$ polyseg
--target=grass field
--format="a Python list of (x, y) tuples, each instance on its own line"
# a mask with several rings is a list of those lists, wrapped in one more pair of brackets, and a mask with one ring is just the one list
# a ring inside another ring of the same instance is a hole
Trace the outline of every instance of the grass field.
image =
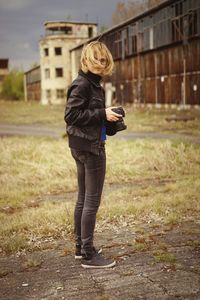
[[(75, 165), (70, 155), (66, 141), (37, 138), (23, 138), (11, 137), (1, 139), (1, 149), (0, 166), (1, 172), (0, 179), (1, 189), (0, 196), (1, 200), (0, 205), (0, 239), (2, 251), (9, 253), (25, 248), (32, 249), (43, 246), (37, 242), (50, 237), (54, 239), (72, 233), (73, 227), (73, 210), (76, 194), (72, 194), (66, 200), (64, 194), (61, 202), (55, 197), (62, 193), (76, 191), (76, 174)], [(197, 219), (200, 212), (199, 196), (200, 192), (200, 152), (198, 146), (166, 141), (122, 141), (110, 140), (107, 144), (107, 167), (106, 186), (110, 187), (103, 195), (101, 207), (98, 214), (98, 222), (103, 223), (119, 223), (125, 219), (127, 223), (130, 218), (137, 220), (158, 220), (165, 223), (176, 223), (186, 219)], [(55, 195), (54, 200), (50, 202), (52, 193)]]
[[(181, 133), (193, 134), (195, 135), (200, 134), (200, 110), (196, 109), (184, 110), (177, 111), (179, 110), (165, 109), (149, 109), (145, 108), (141, 109), (137, 109), (130, 105), (125, 107), (126, 111), (126, 116), (125, 121), (128, 126), (128, 131), (137, 131), (142, 132), (147, 131), (162, 131), (173, 132), (175, 131)], [(63, 118), (64, 116), (64, 105), (44, 106), (38, 103), (34, 102), (30, 102), (26, 103), (21, 101), (22, 102), (4, 101), (0, 100), (0, 123), (19, 124), (37, 124), (41, 126), (45, 126), (47, 125), (57, 127), (64, 127), (65, 125)], [(183, 116), (194, 117), (194, 120), (189, 121), (188, 120), (186, 124), (184, 121), (174, 122), (167, 122), (165, 118), (173, 116)]]
[[(73, 231), (73, 212), (76, 195), (76, 171), (74, 162), (71, 156), (65, 139), (58, 140), (47, 138), (25, 137), (3, 137), (0, 144), (0, 238), (0, 251), (8, 254), (24, 249), (31, 251), (47, 247), (46, 241), (53, 241), (64, 236), (71, 236)], [(110, 138), (107, 142), (107, 171), (102, 203), (98, 213), (97, 226), (103, 227), (107, 226), (127, 224), (133, 220), (144, 222), (148, 221), (170, 224), (175, 224), (187, 220), (199, 220), (200, 208), (200, 152), (199, 145), (182, 143), (178, 141), (162, 140), (146, 140), (124, 141)], [(43, 118), (44, 114), (49, 113), (46, 123), (56, 125), (62, 110), (61, 107), (49, 108), (39, 107), (20, 103), (28, 116), (27, 123), (32, 120), (36, 123)], [(141, 115), (142, 124), (148, 123), (153, 126), (154, 112), (149, 113), (140, 111), (137, 115)], [(14, 124), (22, 121), (18, 115), (17, 108), (14, 114), (10, 103), (6, 107), (10, 109)], [(9, 122), (8, 113), (1, 110), (1, 115), (4, 115), (4, 122)], [(182, 129), (187, 131), (188, 123), (184, 123)], [(54, 110), (56, 114), (51, 117), (50, 109)], [(127, 123), (131, 115), (130, 110), (127, 115)], [(156, 113), (155, 120), (161, 117)]]

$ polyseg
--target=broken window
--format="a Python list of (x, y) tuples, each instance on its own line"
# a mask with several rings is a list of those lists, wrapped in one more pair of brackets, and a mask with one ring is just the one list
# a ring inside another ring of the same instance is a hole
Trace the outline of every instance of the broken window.
[(93, 27), (88, 27), (88, 36), (89, 38), (93, 37)]
[(191, 10), (193, 11), (189, 11), (188, 18), (188, 32), (189, 36), (193, 36), (197, 34), (197, 11), (195, 10)]
[(138, 53), (137, 52), (137, 35), (136, 24), (132, 24), (134, 25), (130, 25), (129, 28), (129, 53), (130, 55)]
[(54, 48), (55, 52), (55, 55), (62, 55), (62, 48), (60, 47), (56, 47)]
[(114, 49), (114, 57), (117, 59), (122, 57), (122, 36), (121, 31), (119, 31), (115, 33)]
[(172, 41), (174, 41), (187, 40), (188, 38), (193, 36), (197, 34), (197, 11), (196, 9), (185, 11), (183, 13), (183, 1), (179, 1), (179, 2), (173, 5), (172, 4), (172, 9), (174, 9), (174, 13), (175, 17), (172, 20)]
[(114, 59), (116, 58), (115, 47), (115, 40), (116, 34), (115, 32), (107, 35), (106, 36), (104, 40), (104, 44), (105, 42), (108, 48), (111, 52)]
[(56, 92), (56, 97), (60, 99), (61, 97), (63, 99), (65, 96), (65, 90), (63, 89), (57, 89)]
[(182, 15), (183, 11), (183, 2), (181, 1), (179, 2), (178, 2), (174, 4), (175, 8), (175, 16), (179, 16)]
[(122, 30), (122, 57), (123, 59), (127, 56), (129, 55), (129, 47), (128, 32), (128, 28), (124, 28), (126, 29)]
[(183, 19), (182, 17), (180, 18), (176, 18), (173, 20), (172, 21), (172, 41), (178, 41), (182, 40), (183, 34)]
[(46, 33), (47, 37), (49, 35), (71, 35), (73, 31), (72, 30), (72, 26), (60, 26), (62, 27), (57, 27), (51, 28), (46, 29)]
[(45, 79), (49, 79), (50, 77), (50, 70), (51, 69), (47, 68), (45, 70)]
[(49, 49), (48, 48), (44, 48), (44, 54), (45, 56), (49, 56)]
[(184, 2), (180, 1), (171, 6), (173, 11), (174, 11), (174, 16), (175, 16), (172, 20), (172, 41), (179, 41), (183, 39), (183, 3)]
[(55, 69), (56, 73), (56, 77), (63, 77), (63, 68), (57, 68)]

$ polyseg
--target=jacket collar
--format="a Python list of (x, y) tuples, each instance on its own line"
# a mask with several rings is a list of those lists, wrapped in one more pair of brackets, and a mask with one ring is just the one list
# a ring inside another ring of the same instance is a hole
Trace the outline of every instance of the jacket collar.
[(80, 75), (83, 77), (87, 78), (91, 83), (98, 87), (100, 86), (100, 82), (102, 79), (102, 77), (100, 75), (96, 74), (93, 73), (89, 71), (86, 73), (85, 73), (80, 69), (78, 73)]

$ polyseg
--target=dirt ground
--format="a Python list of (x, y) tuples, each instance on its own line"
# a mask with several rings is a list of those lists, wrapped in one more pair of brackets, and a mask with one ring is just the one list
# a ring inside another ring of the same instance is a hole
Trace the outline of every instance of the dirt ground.
[[(49, 241), (46, 250), (31, 253), (23, 251), (14, 255), (0, 257), (0, 299), (5, 300), (51, 300), (55, 299), (64, 300), (137, 300), (141, 299), (148, 300), (183, 299), (200, 300), (200, 222), (185, 221), (185, 223), (174, 225), (162, 225), (158, 223), (125, 223), (122, 227), (114, 226), (104, 226), (105, 230), (97, 227), (97, 231), (95, 237), (96, 245), (103, 248), (103, 254), (116, 260), (116, 266), (111, 269), (84, 270), (80, 265), (80, 261), (74, 261), (74, 246), (70, 236), (62, 240)], [(36, 132), (35, 128), (20, 128), (6, 127), (0, 127), (0, 135), (30, 134), (35, 135), (50, 136), (59, 138), (63, 131), (52, 131)], [(133, 133), (120, 137), (125, 139), (140, 138), (165, 138), (166, 135), (143, 133)], [(199, 137), (193, 141), (189, 136), (185, 137), (187, 141), (199, 143)], [(166, 137), (169, 138), (178, 138), (174, 134)]]
[(10, 256), (0, 258), (0, 300), (40, 300), (44, 299), (87, 300), (127, 300), (150, 299), (154, 300), (175, 299), (187, 299), (195, 300), (200, 299), (200, 222), (187, 222), (177, 225), (162, 225), (154, 223), (132, 224), (125, 224), (120, 228), (113, 225), (112, 229), (102, 231), (98, 229), (95, 236), (96, 245), (103, 248), (104, 256), (114, 258), (117, 263), (113, 269), (103, 269), (85, 270), (80, 265), (80, 261), (75, 261), (74, 257), (72, 240), (69, 236), (64, 240), (57, 241), (49, 249), (30, 253), (21, 252)]

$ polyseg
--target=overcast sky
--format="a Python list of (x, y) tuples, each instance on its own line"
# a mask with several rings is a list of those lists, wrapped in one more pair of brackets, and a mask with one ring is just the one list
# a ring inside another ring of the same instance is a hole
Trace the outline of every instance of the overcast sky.
[(69, 16), (71, 17), (70, 21), (82, 21), (97, 22), (101, 25), (111, 26), (112, 14), (114, 12), (116, 5), (119, 0), (0, 0), (0, 58), (9, 58), (10, 63), (9, 65), (10, 69), (14, 67), (22, 68), (27, 71), (34, 62), (39, 63), (39, 55), (38, 42), (41, 35), (44, 34), (44, 29), (43, 25), (45, 21), (50, 21), (65, 20)]

